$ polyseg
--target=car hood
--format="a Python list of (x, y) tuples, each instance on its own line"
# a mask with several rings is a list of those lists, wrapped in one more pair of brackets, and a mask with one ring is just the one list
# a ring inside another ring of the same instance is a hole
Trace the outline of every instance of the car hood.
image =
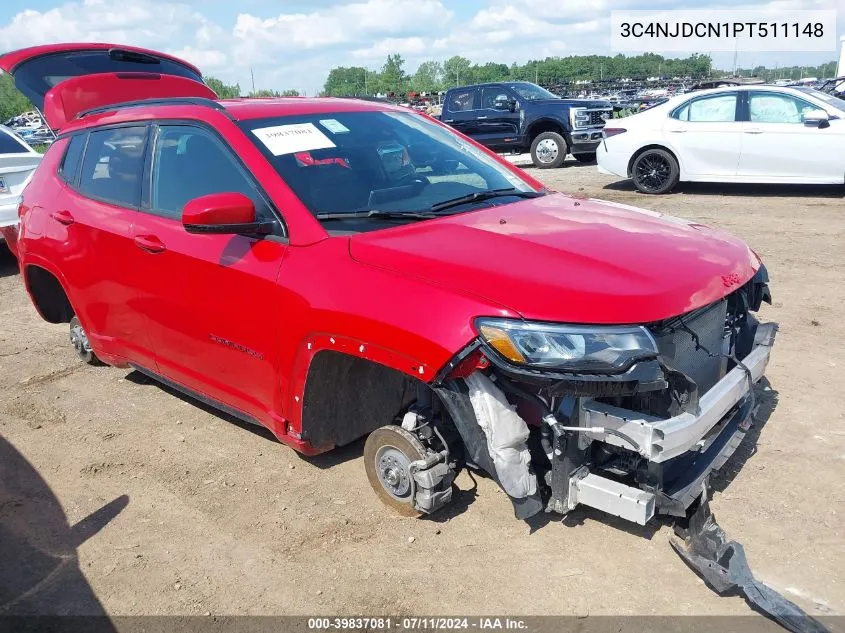
[(527, 101), (527, 103), (533, 106), (550, 106), (552, 107), (564, 105), (576, 107), (595, 108), (608, 108), (613, 107), (609, 101), (600, 101), (600, 100), (557, 98), (559, 99), (540, 99)]
[[(553, 194), (541, 197), (350, 237), (350, 255), (356, 261), (422, 279), (488, 300), (497, 309), (508, 309), (528, 319), (576, 323), (615, 324), (647, 323), (677, 316), (722, 298), (752, 277), (760, 261), (741, 240), (705, 226), (624, 205)], [(427, 306), (435, 319), (438, 306)]]

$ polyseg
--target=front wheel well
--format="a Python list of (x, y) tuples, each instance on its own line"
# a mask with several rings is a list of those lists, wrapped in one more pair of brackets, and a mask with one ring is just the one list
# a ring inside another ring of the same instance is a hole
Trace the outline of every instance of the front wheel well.
[(55, 275), (43, 268), (33, 265), (28, 265), (25, 271), (27, 285), (36, 308), (42, 317), (50, 323), (69, 323), (75, 314), (65, 290)]
[(640, 148), (633, 154), (629, 161), (627, 168), (627, 173), (628, 177), (632, 177), (632, 170), (634, 162), (640, 155), (649, 150), (655, 149), (662, 150), (669, 153), (675, 160), (680, 167), (680, 162), (676, 154), (672, 150), (665, 146), (658, 144), (652, 144)]
[(537, 136), (545, 132), (554, 132), (559, 134), (565, 138), (569, 142), (567, 138), (567, 132), (563, 125), (558, 122), (549, 119), (545, 119), (532, 124), (528, 131), (528, 135), (529, 142), (533, 141)]
[(302, 410), (302, 438), (318, 448), (328, 448), (345, 445), (391, 422), (402, 413), (417, 399), (418, 389), (423, 383), (397, 370), (367, 359), (332, 350), (322, 350), (315, 355), (310, 364), (304, 390)]

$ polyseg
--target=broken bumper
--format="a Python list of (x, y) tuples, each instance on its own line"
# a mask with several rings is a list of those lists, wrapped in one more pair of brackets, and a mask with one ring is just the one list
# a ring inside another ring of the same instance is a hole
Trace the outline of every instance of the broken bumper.
[[(585, 425), (591, 427), (604, 427), (622, 432), (637, 443), (639, 454), (653, 462), (662, 463), (691, 450), (701, 450), (714, 440), (709, 431), (719, 428), (729, 412), (740, 403), (751, 392), (752, 384), (762, 379), (770, 357), (770, 352), (777, 328), (775, 323), (759, 325), (752, 350), (742, 361), (744, 367), (736, 366), (699, 399), (697, 410), (692, 413), (685, 412), (666, 420), (592, 401), (584, 403)], [(612, 434), (599, 437), (606, 443), (631, 448), (628, 443)]]
[[(733, 369), (700, 398), (695, 411), (663, 419), (589, 400), (583, 404), (584, 426), (617, 430), (637, 443), (637, 452), (649, 462), (649, 470), (659, 479), (651, 490), (627, 486), (594, 473), (577, 472), (570, 484), (569, 507), (573, 508), (579, 503), (596, 507), (612, 514), (643, 524), (657, 512), (681, 517), (700, 493), (701, 485), (714, 470), (719, 470), (735, 451), (749, 429), (754, 405), (753, 384), (763, 378), (778, 325), (771, 323), (759, 325), (751, 352)], [(605, 434), (595, 436), (605, 443), (633, 449), (629, 443), (613, 435)]]

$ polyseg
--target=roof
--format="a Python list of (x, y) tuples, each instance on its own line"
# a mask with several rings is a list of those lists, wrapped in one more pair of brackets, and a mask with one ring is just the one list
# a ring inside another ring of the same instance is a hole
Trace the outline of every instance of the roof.
[(317, 113), (369, 111), (407, 111), (407, 109), (384, 102), (350, 98), (318, 97), (311, 98), (297, 97), (282, 97), (278, 98), (250, 98), (222, 100), (218, 102), (237, 120)]
[(409, 109), (384, 103), (352, 99), (324, 97), (309, 98), (295, 97), (274, 98), (240, 98), (215, 101), (207, 100), (204, 106), (201, 98), (194, 105), (174, 97), (171, 104), (165, 99), (153, 99), (148, 106), (136, 101), (123, 107), (118, 103), (112, 108), (99, 108), (90, 115), (70, 121), (62, 130), (62, 135), (98, 125), (125, 123), (163, 118), (209, 119), (216, 116), (226, 116), (235, 120), (241, 120), (339, 112), (380, 111), (410, 112)]

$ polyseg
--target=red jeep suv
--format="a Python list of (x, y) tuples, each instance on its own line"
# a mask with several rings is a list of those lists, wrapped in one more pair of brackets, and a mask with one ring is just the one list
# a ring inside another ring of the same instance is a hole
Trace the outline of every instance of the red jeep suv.
[(386, 504), (407, 516), (434, 512), (450, 502), (454, 476), (464, 467), (485, 471), (506, 491), (520, 519), (544, 511), (565, 513), (581, 503), (642, 524), (658, 513), (683, 517), (713, 470), (721, 467), (747, 431), (755, 404), (753, 384), (763, 376), (777, 326), (759, 323), (752, 314), (770, 299), (765, 268), (745, 243), (714, 229), (631, 207), (558, 194), (463, 135), (413, 110), (355, 99), (309, 98), (217, 100), (193, 65), (154, 51), (103, 44), (66, 44), (31, 48), (0, 56), (0, 65), (59, 133), (20, 199), (19, 225), (5, 230), (35, 308), (50, 323), (69, 323), (71, 340), (84, 360), (133, 369), (242, 419), (266, 426), (283, 442), (309, 456), (369, 435), (364, 447), (365, 470), (376, 493)]

